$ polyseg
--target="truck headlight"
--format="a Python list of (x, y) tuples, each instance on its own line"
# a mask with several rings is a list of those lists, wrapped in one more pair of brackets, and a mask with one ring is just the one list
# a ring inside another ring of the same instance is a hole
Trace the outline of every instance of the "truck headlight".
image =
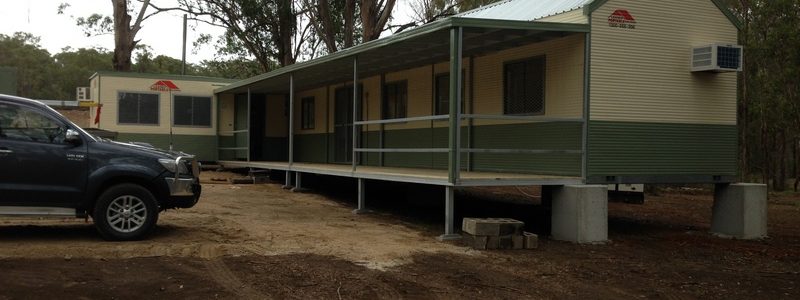
[(175, 159), (159, 159), (158, 161), (164, 168), (170, 172), (174, 173), (178, 173), (175, 171), (179, 171), (182, 174), (189, 174), (188, 170), (185, 164), (177, 164)]

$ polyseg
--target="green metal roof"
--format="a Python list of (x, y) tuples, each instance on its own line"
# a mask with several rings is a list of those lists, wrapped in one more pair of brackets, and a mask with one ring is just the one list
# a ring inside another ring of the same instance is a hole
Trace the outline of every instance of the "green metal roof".
[(213, 82), (226, 83), (232, 83), (238, 81), (235, 79), (230, 79), (214, 77), (201, 76), (183, 75), (167, 74), (147, 73), (129, 72), (107, 71), (98, 71), (89, 78), (89, 81), (98, 76), (106, 76), (130, 78), (160, 79), (191, 81)]
[(216, 89), (215, 93), (235, 91), (244, 92), (243, 88), (269, 79), (275, 83), (263, 83), (262, 89), (283, 90), (288, 83), (288, 74), (295, 74), (296, 87), (301, 88), (303, 83), (310, 82), (317, 84), (352, 79), (352, 57), (359, 57), (359, 76), (366, 76), (411, 65), (449, 60), (449, 29), (457, 27), (465, 27), (464, 48), (464, 55), (516, 45), (526, 38), (530, 41), (536, 41), (537, 37), (551, 33), (564, 34), (589, 32), (590, 28), (588, 24), (576, 24), (451, 17), (390, 36), (354, 46), (319, 58), (287, 66)]

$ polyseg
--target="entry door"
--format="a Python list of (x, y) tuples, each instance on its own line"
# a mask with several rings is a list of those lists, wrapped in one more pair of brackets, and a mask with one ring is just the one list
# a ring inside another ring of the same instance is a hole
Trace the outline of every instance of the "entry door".
[[(353, 86), (349, 87), (343, 87), (335, 90), (334, 117), (334, 162), (339, 163), (352, 163), (353, 137)], [(362, 102), (360, 92), (358, 102)], [(360, 85), (358, 90), (361, 90)]]
[(86, 187), (88, 163), (86, 142), (76, 146), (65, 141), (65, 132), (72, 127), (58, 120), (46, 112), (35, 108), (0, 101), (0, 205), (23, 206), (75, 207), (81, 201)]
[[(248, 107), (247, 94), (237, 94), (235, 98), (234, 109), (235, 118), (234, 119), (234, 131), (245, 130), (249, 128), (248, 123)], [(234, 133), (235, 141), (235, 147), (240, 148), (247, 147), (247, 138), (248, 133)], [(235, 160), (247, 160), (247, 151), (243, 150), (236, 150)]]

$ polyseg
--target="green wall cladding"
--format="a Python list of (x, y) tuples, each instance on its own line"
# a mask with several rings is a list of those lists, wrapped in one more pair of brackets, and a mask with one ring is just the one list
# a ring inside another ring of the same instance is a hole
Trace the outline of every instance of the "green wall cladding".
[[(581, 131), (582, 127), (580, 123), (529, 123), (525, 124), (477, 126), (472, 129), (472, 148), (526, 149), (555, 150), (581, 150)], [(581, 154), (472, 154), (462, 153), (461, 162), (462, 169), (466, 169), (469, 161), (474, 171), (491, 171), (548, 174), (574, 176), (580, 176)], [(384, 148), (448, 148), (448, 127), (438, 128), (386, 130), (384, 134)], [(295, 162), (333, 163), (333, 134), (308, 134), (295, 136)], [(447, 169), (447, 153), (384, 153), (384, 166)], [(379, 148), (380, 142), (379, 131), (362, 133), (361, 146), (371, 148)], [(376, 153), (361, 153), (361, 165), (380, 166), (380, 155)], [(468, 147), (468, 137), (470, 133), (465, 126), (462, 132), (462, 147)]]
[(616, 176), (703, 175), (737, 175), (737, 127), (732, 125), (677, 124), (591, 121), (589, 128), (588, 177)]
[[(191, 135), (173, 135), (173, 148), (186, 153), (196, 155), (200, 161), (213, 161), (217, 160), (217, 150), (218, 140), (217, 136)], [(150, 134), (128, 133), (118, 133), (117, 140), (123, 142), (143, 142), (148, 143), (158, 148), (165, 149), (169, 148), (169, 134)]]

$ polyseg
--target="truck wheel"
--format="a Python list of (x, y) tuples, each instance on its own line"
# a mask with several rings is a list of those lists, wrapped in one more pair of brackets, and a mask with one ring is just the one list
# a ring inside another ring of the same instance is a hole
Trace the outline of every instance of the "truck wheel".
[(135, 184), (119, 184), (109, 188), (101, 194), (96, 203), (93, 215), (95, 225), (101, 236), (107, 240), (122, 241), (137, 240), (146, 236), (154, 227), (158, 218), (158, 207), (154, 197), (150, 191), (143, 187)]

